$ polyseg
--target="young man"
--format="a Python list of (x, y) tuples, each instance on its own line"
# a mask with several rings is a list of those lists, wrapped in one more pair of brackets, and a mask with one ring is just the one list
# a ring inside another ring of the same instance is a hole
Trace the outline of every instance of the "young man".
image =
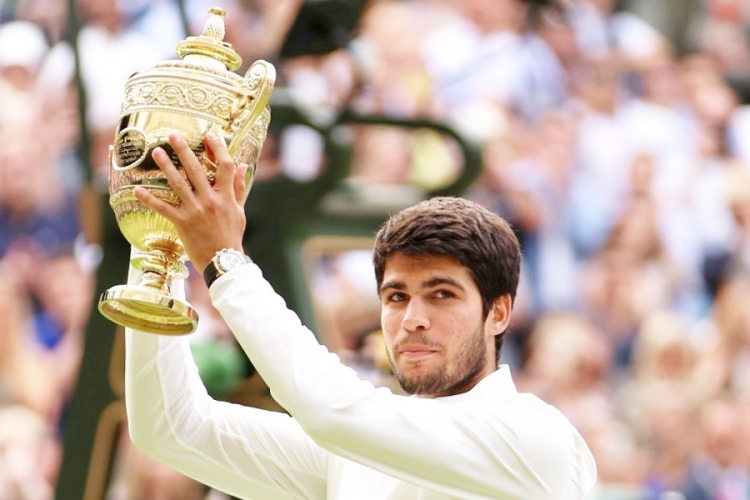
[[(190, 258), (197, 268), (208, 271), (211, 298), (276, 399), (290, 415), (214, 401), (207, 395), (192, 360), (187, 339), (127, 331), (126, 390), (130, 434), (136, 446), (185, 474), (236, 497), (271, 500), (289, 498), (357, 500), (528, 499), (580, 500), (588, 498), (596, 479), (595, 463), (581, 436), (562, 414), (532, 395), (517, 393), (507, 366), (498, 366), (499, 345), (509, 321), (518, 279), (520, 259), (518, 243), (508, 225), (499, 217), (473, 203), (451, 197), (426, 201), (391, 218), (378, 233), (374, 260), (382, 307), (382, 328), (395, 374), (411, 397), (399, 395), (361, 380), (315, 339), (263, 278), (259, 268), (242, 257), (242, 238), (245, 225), (243, 167), (235, 167), (220, 139), (208, 134), (205, 141), (218, 166), (214, 187), (205, 179), (200, 163), (177, 134), (170, 139), (190, 182), (182, 180), (164, 151), (157, 150), (153, 156), (181, 200), (180, 207), (169, 206), (138, 188), (138, 199), (175, 223)], [(237, 263), (228, 271), (220, 268), (233, 257)]]

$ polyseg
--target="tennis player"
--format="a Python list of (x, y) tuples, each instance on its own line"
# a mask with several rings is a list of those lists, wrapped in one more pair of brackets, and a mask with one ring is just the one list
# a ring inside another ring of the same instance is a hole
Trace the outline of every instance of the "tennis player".
[[(167, 155), (158, 149), (153, 156), (182, 202), (179, 208), (166, 204), (143, 189), (135, 189), (138, 200), (175, 223), (192, 263), (205, 274), (213, 303), (287, 415), (213, 400), (204, 389), (186, 339), (127, 331), (126, 397), (130, 436), (137, 447), (175, 469), (218, 490), (246, 499), (430, 500), (473, 499), (587, 500), (596, 482), (596, 466), (586, 443), (565, 416), (533, 395), (517, 393), (508, 365), (499, 364), (500, 346), (509, 323), (519, 277), (520, 254), (518, 241), (506, 221), (480, 206), (458, 198), (434, 198), (393, 215), (377, 233), (373, 262), (382, 305), (381, 324), (393, 371), (408, 397), (362, 380), (315, 339), (263, 277), (260, 269), (244, 255), (242, 244), (245, 226), (243, 168), (235, 166), (221, 139), (207, 134), (205, 144), (219, 167), (213, 187), (206, 179), (200, 162), (178, 134), (169, 137), (190, 182), (181, 179)], [(137, 281), (137, 272), (131, 268), (130, 281)]]

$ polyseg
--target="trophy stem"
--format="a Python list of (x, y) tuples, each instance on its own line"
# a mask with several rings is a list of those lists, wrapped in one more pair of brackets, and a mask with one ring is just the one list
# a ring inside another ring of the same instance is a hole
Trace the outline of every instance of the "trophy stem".
[(167, 335), (181, 335), (193, 332), (197, 326), (198, 318), (197, 312), (186, 302), (172, 297), (171, 288), (174, 278), (188, 276), (188, 270), (181, 260), (178, 253), (170, 250), (152, 248), (131, 258), (131, 265), (143, 272), (138, 285), (119, 285), (112, 287), (103, 293), (99, 302), (99, 310), (106, 317), (115, 323), (125, 327), (149, 333)]
[(144, 272), (138, 285), (157, 290), (167, 295), (171, 295), (171, 288), (174, 278), (187, 277), (189, 271), (181, 261), (178, 254), (172, 251), (157, 248), (155, 249), (149, 249), (148, 252), (132, 258), (131, 263), (135, 268)]
[(171, 289), (171, 280), (168, 280), (166, 275), (160, 273), (152, 270), (149, 270), (144, 272), (143, 276), (140, 283), (143, 287), (144, 286), (157, 289), (165, 292), (166, 293), (170, 293)]

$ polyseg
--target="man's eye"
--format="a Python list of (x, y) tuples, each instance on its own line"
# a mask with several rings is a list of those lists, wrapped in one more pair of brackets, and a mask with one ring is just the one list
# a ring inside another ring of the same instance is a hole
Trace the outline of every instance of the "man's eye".
[(405, 300), (405, 294), (398, 292), (389, 295), (387, 298), (389, 302), (399, 302)]
[(450, 298), (455, 296), (456, 295), (451, 292), (446, 290), (440, 290), (435, 293), (435, 297), (439, 299), (441, 299)]

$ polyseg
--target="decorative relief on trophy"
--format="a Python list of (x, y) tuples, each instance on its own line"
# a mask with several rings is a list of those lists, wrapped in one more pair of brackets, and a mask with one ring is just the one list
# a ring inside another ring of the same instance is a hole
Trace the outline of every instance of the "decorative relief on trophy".
[(171, 288), (173, 280), (187, 275), (186, 254), (172, 222), (139, 203), (132, 192), (136, 185), (146, 186), (156, 197), (176, 205), (181, 202), (150, 155), (156, 147), (161, 147), (170, 155), (179, 172), (186, 178), (178, 159), (167, 140), (172, 131), (179, 131), (202, 162), (206, 177), (213, 183), (216, 167), (205, 153), (204, 136), (210, 131), (223, 138), (235, 162), (249, 165), (245, 179), (249, 191), (270, 121), (268, 103), (275, 81), (275, 69), (269, 62), (255, 61), (243, 77), (235, 72), (243, 62), (230, 44), (224, 42), (224, 10), (212, 8), (201, 36), (191, 36), (178, 43), (176, 50), (179, 59), (160, 62), (151, 68), (133, 75), (126, 84), (119, 122), (110, 154), (109, 201), (121, 232), (137, 252), (131, 259), (131, 265), (143, 272), (140, 283), (114, 286), (103, 293), (99, 302), (99, 310), (105, 317), (120, 325), (156, 334), (177, 335), (191, 333), (197, 327), (198, 315), (188, 303), (172, 297)]

